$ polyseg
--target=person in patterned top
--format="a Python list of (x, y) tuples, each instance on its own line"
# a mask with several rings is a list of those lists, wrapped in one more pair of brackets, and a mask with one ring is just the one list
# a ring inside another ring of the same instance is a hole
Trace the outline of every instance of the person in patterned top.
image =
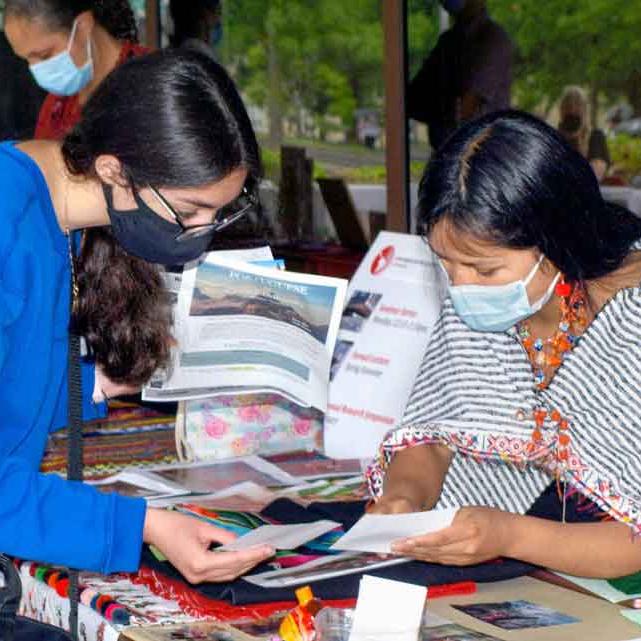
[(505, 556), (579, 576), (610, 578), (641, 571), (641, 448), (639, 444), (641, 382), (641, 220), (627, 209), (604, 201), (589, 162), (556, 131), (531, 115), (510, 111), (491, 114), (461, 127), (432, 158), (420, 186), (418, 211), (425, 238), (441, 264), (449, 290), (400, 425), (387, 435), (368, 475), (378, 514), (460, 507), (451, 526), (431, 534), (417, 533), (394, 547), (394, 552), (433, 563), (469, 565)]

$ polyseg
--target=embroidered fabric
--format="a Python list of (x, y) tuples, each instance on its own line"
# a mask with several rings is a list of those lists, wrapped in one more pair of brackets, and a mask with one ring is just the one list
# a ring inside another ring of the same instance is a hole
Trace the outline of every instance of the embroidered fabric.
[[(638, 446), (641, 396), (641, 287), (620, 290), (603, 308), (565, 359), (547, 389), (536, 389), (528, 356), (513, 334), (473, 332), (457, 317), (450, 300), (446, 301), (411, 396), (402, 424), (387, 435), (367, 475), (372, 493), (380, 496), (385, 469), (394, 453), (403, 448), (424, 443), (443, 443), (458, 453), (447, 475), (439, 506), (467, 504), (491, 505), (523, 514), (547, 484), (561, 474), (569, 486), (598, 505), (606, 513), (641, 533), (641, 463)], [(561, 434), (568, 434), (567, 458), (560, 464), (556, 455)], [(537, 426), (542, 436), (537, 442), (531, 438)], [(559, 429), (561, 418), (566, 427)], [(533, 417), (538, 410), (539, 422)]]

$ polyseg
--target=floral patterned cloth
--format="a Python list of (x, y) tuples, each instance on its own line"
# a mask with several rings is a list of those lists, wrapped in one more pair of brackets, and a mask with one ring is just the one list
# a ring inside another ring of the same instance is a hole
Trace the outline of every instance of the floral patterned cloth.
[(207, 460), (258, 454), (271, 454), (295, 450), (322, 450), (323, 413), (313, 408), (305, 408), (274, 394), (249, 394), (220, 396), (202, 400), (189, 401), (180, 404), (176, 427), (176, 440), (178, 455), (185, 460)]

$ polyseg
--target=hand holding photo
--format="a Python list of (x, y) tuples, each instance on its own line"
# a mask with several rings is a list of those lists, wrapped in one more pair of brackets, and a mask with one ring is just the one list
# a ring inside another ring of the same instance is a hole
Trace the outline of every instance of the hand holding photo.
[(366, 514), (336, 543), (331, 548), (337, 550), (348, 550), (386, 554), (392, 553), (391, 547), (394, 542), (404, 538), (438, 531), (450, 526), (459, 508), (448, 508), (450, 509), (434, 510), (405, 514)]

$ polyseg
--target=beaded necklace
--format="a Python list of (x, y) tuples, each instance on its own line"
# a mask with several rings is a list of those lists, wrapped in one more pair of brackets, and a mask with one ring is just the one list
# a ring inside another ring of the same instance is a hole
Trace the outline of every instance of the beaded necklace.
[[(561, 317), (559, 324), (553, 335), (545, 339), (532, 337), (529, 323), (526, 319), (517, 324), (517, 333), (532, 365), (536, 385), (539, 390), (546, 388), (563, 361), (565, 354), (572, 349), (588, 324), (586, 297), (584, 288), (580, 283), (569, 284), (562, 278), (555, 288), (555, 293), (559, 298)], [(562, 512), (561, 521), (565, 523), (567, 493), (566, 488), (565, 472), (570, 456), (570, 445), (569, 422), (555, 409), (549, 412), (545, 408), (540, 407), (534, 410), (535, 426), (529, 448), (534, 449), (544, 441), (543, 433), (546, 417), (557, 427), (557, 437), (555, 451), (555, 469), (558, 493), (562, 503)]]
[(536, 385), (538, 389), (546, 388), (563, 361), (564, 355), (573, 348), (578, 338), (587, 326), (588, 322), (585, 289), (579, 282), (573, 285), (566, 283), (562, 277), (560, 281), (555, 288), (555, 293), (559, 298), (559, 303), (561, 310), (561, 319), (557, 328), (553, 335), (545, 339), (532, 337), (530, 324), (526, 319), (517, 324), (517, 334), (527, 353), (532, 366)]

